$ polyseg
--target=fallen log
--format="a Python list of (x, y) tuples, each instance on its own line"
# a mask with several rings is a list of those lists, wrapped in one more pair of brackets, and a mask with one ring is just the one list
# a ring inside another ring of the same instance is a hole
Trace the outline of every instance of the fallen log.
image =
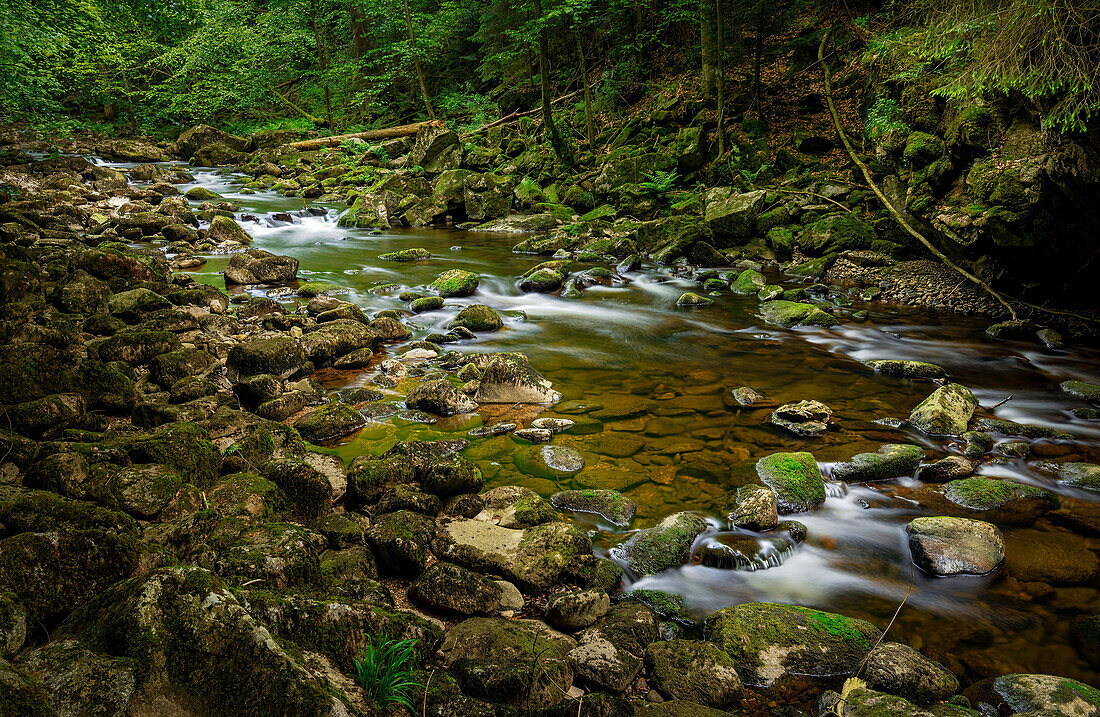
[(442, 120), (431, 120), (427, 121), (357, 133), (347, 134), (295, 142), (284, 145), (284, 147), (301, 151), (309, 151), (338, 145), (346, 140), (357, 139), (368, 141), (391, 139), (415, 135), (421, 127), (429, 126), (444, 127)]

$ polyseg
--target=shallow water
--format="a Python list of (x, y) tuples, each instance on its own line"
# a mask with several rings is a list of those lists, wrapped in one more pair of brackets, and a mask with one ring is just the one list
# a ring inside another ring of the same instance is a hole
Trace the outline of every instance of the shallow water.
[[(700, 538), (697, 547), (726, 528), (711, 502), (737, 482), (737, 468), (779, 450), (810, 450), (824, 466), (887, 442), (914, 442), (927, 448), (929, 461), (961, 450), (960, 444), (876, 421), (903, 418), (935, 385), (877, 375), (860, 362), (875, 358), (919, 359), (944, 365), (953, 379), (972, 388), (984, 407), (1012, 398), (984, 415), (1055, 427), (1079, 435), (1077, 442), (1033, 441), (1033, 458), (981, 466), (979, 474), (1009, 477), (1053, 489), (1069, 501), (1097, 502), (1100, 495), (1064, 488), (1031, 466), (1041, 456), (1100, 462), (1100, 424), (1073, 419), (1067, 409), (1084, 405), (1058, 391), (1062, 380), (1100, 381), (1100, 365), (1094, 350), (1050, 351), (1031, 344), (983, 339), (981, 319), (860, 301), (834, 308), (844, 323), (835, 329), (781, 329), (765, 325), (755, 314), (757, 298), (724, 295), (711, 306), (690, 310), (674, 305), (679, 294), (699, 286), (652, 265), (630, 275), (622, 286), (589, 288), (577, 299), (519, 292), (516, 277), (545, 258), (511, 253), (520, 236), (433, 229), (374, 231), (336, 227), (338, 208), (305, 209), (301, 201), (269, 193), (241, 194), (238, 176), (198, 169), (196, 182), (239, 204), (256, 247), (299, 258), (301, 280), (326, 279), (348, 288), (348, 297), (367, 312), (406, 308), (398, 293), (422, 288), (444, 270), (463, 267), (482, 276), (481, 287), (473, 298), (448, 301), (444, 309), (406, 319), (416, 339), (443, 328), (464, 303), (487, 303), (502, 313), (505, 329), (450, 348), (469, 351), (522, 351), (568, 400), (583, 400), (611, 408), (646, 399), (645, 412), (628, 418), (603, 420), (599, 433), (555, 436), (554, 443), (576, 447), (587, 464), (575, 477), (559, 483), (523, 474), (512, 459), (528, 445), (511, 437), (473, 438), (464, 454), (479, 464), (491, 485), (523, 484), (545, 495), (567, 487), (615, 487), (637, 502), (639, 511), (628, 530), (577, 517), (591, 531), (602, 554), (637, 530), (679, 510), (698, 511), (710, 520), (712, 530)], [(1021, 592), (1018, 584), (989, 577), (930, 578), (911, 566), (903, 526), (928, 511), (905, 497), (920, 481), (907, 478), (862, 486), (830, 485), (830, 498), (818, 512), (792, 516), (809, 529), (805, 543), (749, 570), (687, 565), (633, 584), (683, 594), (689, 608), (700, 613), (751, 600), (797, 603), (867, 617), (884, 626), (904, 598), (906, 602), (891, 635), (975, 676), (1018, 672), (1052, 672), (1096, 684), (1098, 676), (1073, 647), (1068, 630), (1074, 617), (1096, 613), (1100, 605), (1096, 584), (1058, 589), (1041, 604)], [(335, 448), (345, 458), (386, 451), (396, 440), (465, 436), (471, 428), (515, 415), (529, 421), (535, 411), (491, 406), (480, 415), (443, 419), (430, 426), (396, 418), (374, 422)], [(818, 399), (833, 408), (835, 427), (821, 438), (799, 439), (766, 423), (774, 405), (806, 398)], [(391, 344), (369, 370), (357, 373), (321, 371), (315, 377), (330, 389), (369, 384), (380, 361), (405, 349)], [(769, 397), (764, 407), (734, 411), (722, 406), (723, 390), (749, 385)], [(419, 246), (433, 253), (430, 261), (408, 264), (378, 260), (379, 253)], [(195, 278), (221, 286), (227, 256), (210, 256)], [(382, 401), (400, 404), (405, 386), (399, 386)], [(854, 323), (851, 312), (868, 309), (869, 320)], [(373, 294), (371, 286), (394, 283), (398, 288)], [(291, 212), (292, 222), (274, 220), (273, 212)], [(1038, 530), (1063, 530), (1040, 521)]]

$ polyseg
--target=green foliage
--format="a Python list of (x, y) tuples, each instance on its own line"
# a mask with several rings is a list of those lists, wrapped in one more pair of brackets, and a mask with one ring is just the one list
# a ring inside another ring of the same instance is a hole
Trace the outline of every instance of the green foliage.
[(902, 119), (903, 112), (894, 99), (887, 97), (880, 97), (867, 113), (865, 121), (865, 132), (868, 138), (875, 142), (881, 143), (887, 140), (894, 140), (902, 138), (909, 133), (910, 129)]
[(361, 651), (358, 659), (353, 659), (355, 678), (371, 700), (381, 706), (400, 705), (413, 710), (410, 693), (420, 685), (414, 680), (413, 670), (416, 653), (417, 641), (412, 639), (400, 640), (392, 640), (383, 636), (375, 640), (368, 636), (366, 648)]
[(639, 186), (643, 189), (659, 196), (671, 191), (675, 186), (679, 178), (679, 174), (675, 171), (662, 171), (658, 170), (647, 174), (647, 180), (639, 183)]

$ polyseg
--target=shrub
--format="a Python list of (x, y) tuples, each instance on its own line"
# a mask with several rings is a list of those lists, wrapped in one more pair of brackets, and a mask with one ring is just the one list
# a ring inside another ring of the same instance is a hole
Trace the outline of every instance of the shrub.
[(415, 659), (416, 640), (392, 640), (382, 636), (376, 641), (368, 636), (366, 649), (361, 650), (359, 659), (353, 659), (355, 678), (371, 700), (380, 705), (402, 705), (410, 710), (414, 709), (411, 700), (411, 691), (420, 685), (413, 676), (413, 663)]

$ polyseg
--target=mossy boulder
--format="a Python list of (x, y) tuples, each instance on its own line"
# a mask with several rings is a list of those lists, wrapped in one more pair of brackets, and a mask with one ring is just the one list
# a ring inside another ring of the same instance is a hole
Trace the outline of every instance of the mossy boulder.
[(903, 161), (912, 168), (917, 169), (925, 167), (943, 157), (945, 152), (945, 148), (943, 140), (936, 136), (925, 132), (916, 131), (909, 134), (902, 155)]
[(941, 366), (927, 362), (908, 360), (886, 359), (865, 361), (866, 365), (881, 374), (913, 379), (941, 380), (947, 378), (947, 371)]
[(788, 328), (800, 326), (820, 326), (829, 327), (837, 324), (838, 320), (818, 307), (811, 304), (781, 300), (764, 301), (760, 306), (761, 315), (766, 322)]
[(483, 487), (485, 480), (477, 465), (459, 455), (452, 455), (438, 461), (434, 461), (428, 466), (421, 468), (418, 472), (422, 488), (432, 494), (444, 497), (465, 493), (475, 493)]
[(120, 331), (96, 346), (96, 352), (100, 360), (107, 362), (120, 362), (135, 366), (146, 364), (156, 356), (180, 348), (181, 342), (177, 335), (169, 331), (135, 328)]
[(754, 530), (769, 530), (778, 524), (778, 510), (776, 494), (764, 485), (750, 483), (738, 487), (735, 491), (726, 492), (719, 500), (719, 507), (724, 511), (731, 526)]
[(866, 621), (804, 607), (769, 603), (747, 603), (719, 610), (707, 618), (704, 625), (705, 638), (724, 650), (732, 658), (738, 674), (745, 685), (762, 688), (772, 687), (786, 678), (797, 677), (813, 680), (824, 680), (847, 677), (855, 671), (882, 634), (878, 628)]
[(288, 256), (279, 256), (260, 249), (250, 249), (233, 255), (223, 273), (227, 284), (263, 284), (284, 285), (296, 281), (299, 264), (298, 259)]
[(477, 408), (477, 404), (467, 396), (458, 390), (454, 384), (444, 378), (431, 381), (425, 381), (415, 386), (406, 396), (405, 403), (409, 408), (424, 411), (443, 417), (472, 412)]
[(216, 358), (211, 354), (203, 350), (192, 348), (182, 348), (177, 350), (162, 354), (149, 361), (150, 378), (163, 388), (170, 388), (177, 382), (205, 371), (216, 362)]
[(831, 477), (835, 480), (852, 483), (888, 480), (894, 478), (910, 476), (916, 471), (924, 457), (924, 448), (911, 444), (885, 444), (873, 453), (859, 453), (847, 461), (838, 462), (832, 466)]
[(1100, 385), (1074, 380), (1066, 380), (1059, 385), (1062, 391), (1076, 398), (1094, 403), (1100, 404)]
[(300, 371), (309, 362), (300, 341), (288, 336), (273, 336), (252, 339), (234, 346), (230, 349), (226, 363), (228, 369), (236, 376), (245, 377), (268, 374), (282, 378), (287, 378)]
[(1041, 463), (1040, 467), (1055, 474), (1062, 485), (1096, 492), (1100, 492), (1100, 465), (1077, 461), (1072, 462), (1052, 463)]
[(647, 647), (659, 638), (657, 621), (652, 610), (643, 604), (626, 602), (612, 607), (607, 614), (580, 635), (579, 645), (569, 653), (569, 659), (578, 675), (589, 684), (614, 693), (622, 693), (642, 669)]
[(961, 574), (985, 575), (1003, 563), (1005, 552), (1005, 543), (1000, 531), (996, 526), (982, 521), (951, 517), (923, 517), (912, 520), (906, 527), (910, 551), (915, 564), (927, 573), (941, 576)]
[(1052, 675), (1034, 674), (1009, 674), (980, 681), (965, 690), (964, 694), (975, 704), (985, 703), (997, 712), (1010, 715), (1039, 714), (1055, 717), (1094, 717), (1100, 713), (1100, 690), (1072, 679)]
[(321, 407), (298, 419), (294, 425), (303, 438), (314, 443), (324, 443), (351, 434), (365, 425), (365, 419), (359, 412), (343, 403), (333, 402)]
[(559, 519), (558, 513), (550, 503), (529, 488), (518, 486), (501, 486), (485, 492), (480, 497), (483, 507), (475, 516), (478, 520), (484, 520), (507, 528), (524, 528), (551, 522)]
[(535, 370), (523, 354), (500, 354), (490, 357), (480, 368), (478, 388), (473, 398), (480, 403), (497, 404), (512, 404), (516, 403), (547, 404), (554, 403), (561, 399), (561, 394), (552, 389), (552, 384)]
[(263, 475), (280, 489), (286, 498), (287, 513), (291, 518), (307, 523), (318, 521), (331, 510), (334, 494), (332, 486), (328, 478), (314, 467), (304, 461), (290, 460), (278, 460), (270, 462), (263, 467)]
[(111, 295), (107, 307), (110, 314), (128, 322), (132, 323), (153, 312), (171, 307), (172, 303), (160, 294), (145, 288), (136, 288)]
[(573, 639), (536, 620), (511, 621), (500, 618), (469, 618), (448, 630), (444, 642), (444, 664), (467, 695), (491, 702), (508, 704), (524, 710), (541, 709), (562, 700), (561, 686), (573, 683), (573, 669), (566, 657), (576, 644)]
[(699, 295), (693, 292), (684, 292), (677, 300), (676, 304), (679, 306), (705, 306), (714, 303), (713, 299)]
[(946, 500), (948, 507), (967, 516), (971, 515), (999, 523), (1028, 524), (1060, 506), (1058, 495), (1045, 489), (1011, 480), (982, 477), (970, 477), (951, 481), (933, 489), (933, 495), (937, 494)]
[(970, 420), (978, 406), (978, 400), (967, 387), (956, 383), (950, 383), (939, 388), (914, 408), (909, 417), (909, 422), (917, 429), (932, 435), (960, 435), (966, 431)]
[(746, 269), (740, 273), (730, 285), (730, 289), (735, 293), (748, 295), (751, 294), (756, 294), (768, 284), (763, 274), (753, 269)]
[(53, 641), (26, 654), (19, 664), (30, 674), (40, 679), (49, 692), (49, 706), (58, 714), (73, 715), (96, 714), (124, 714), (134, 696), (136, 685), (135, 669), (132, 663), (124, 658), (112, 657), (92, 652), (75, 639)]
[(762, 483), (775, 492), (779, 513), (795, 513), (813, 510), (825, 502), (826, 495), (823, 476), (812, 454), (805, 452), (777, 453), (759, 459), (756, 464), (756, 471)]
[(386, 253), (379, 255), (378, 258), (383, 260), (397, 262), (408, 262), (425, 261), (430, 259), (431, 255), (429, 251), (423, 248), (408, 248)]
[(809, 256), (820, 257), (836, 252), (869, 248), (876, 237), (873, 227), (856, 218), (852, 213), (842, 212), (824, 217), (808, 225), (796, 241), (796, 245)]
[(409, 576), (419, 575), (427, 565), (429, 558), (429, 545), (435, 534), (435, 523), (431, 518), (408, 510), (404, 510), (394, 513), (384, 514), (376, 517), (373, 524), (366, 532), (367, 542), (378, 558), (380, 567), (390, 574)]
[(497, 581), (457, 565), (441, 561), (431, 565), (409, 587), (409, 597), (415, 602), (436, 611), (466, 616), (490, 615), (499, 610), (503, 589)]
[(430, 311), (435, 311), (443, 308), (444, 304), (444, 300), (442, 296), (434, 297), (423, 297), (413, 300), (410, 304), (410, 309), (415, 313), (422, 313)]
[(705, 222), (716, 238), (717, 244), (720, 248), (737, 245), (738, 241), (751, 237), (756, 228), (757, 219), (765, 203), (766, 193), (761, 190), (742, 193), (731, 187), (715, 187), (707, 191), (706, 197)]
[(711, 643), (694, 640), (675, 639), (668, 641), (658, 641), (650, 644), (646, 650), (646, 662), (648, 673), (655, 687), (663, 694), (675, 700), (684, 700), (719, 709), (728, 709), (734, 706), (742, 689), (742, 685), (732, 658), (720, 648)]
[(306, 356), (317, 365), (327, 365), (356, 350), (375, 347), (382, 339), (372, 327), (365, 326), (357, 320), (345, 319), (337, 319), (323, 324), (305, 334), (300, 341), (301, 347)]
[(941, 664), (926, 657), (908, 645), (891, 642), (882, 642), (867, 655), (861, 676), (871, 689), (899, 696), (916, 704), (927, 705), (947, 699), (958, 691), (959, 683), (955, 675)]
[(550, 293), (560, 289), (565, 279), (565, 274), (559, 269), (547, 266), (537, 267), (521, 277), (519, 288), (525, 292)]
[(0, 713), (7, 715), (18, 715), (22, 717), (55, 717), (56, 713), (51, 704), (50, 694), (42, 682), (24, 669), (13, 665), (5, 659), (0, 658)]
[(474, 304), (463, 308), (448, 324), (448, 328), (462, 327), (475, 332), (486, 332), (495, 331), (503, 327), (503, 322), (497, 312), (489, 306), (480, 304)]
[(695, 538), (707, 528), (706, 521), (699, 516), (691, 513), (681, 512), (668, 516), (652, 527), (636, 532), (624, 543), (612, 550), (612, 556), (625, 563), (636, 576), (643, 577), (682, 565), (688, 561)]
[(235, 243), (245, 245), (252, 244), (253, 238), (230, 217), (216, 215), (211, 219), (208, 234), (210, 240), (218, 244), (229, 243)]

